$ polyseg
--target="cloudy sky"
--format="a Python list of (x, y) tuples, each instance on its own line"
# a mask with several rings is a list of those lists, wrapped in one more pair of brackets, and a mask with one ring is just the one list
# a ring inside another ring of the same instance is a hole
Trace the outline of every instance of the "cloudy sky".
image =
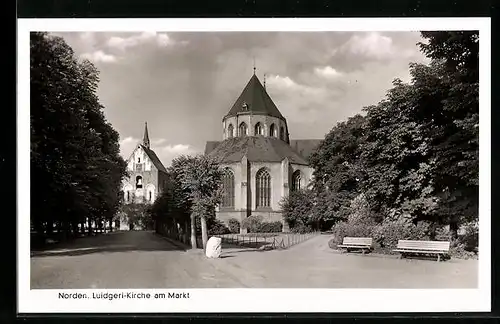
[(75, 33), (59, 33), (80, 57), (91, 59), (101, 73), (98, 93), (108, 119), (120, 134), (122, 154), (126, 159), (143, 135), (144, 124), (147, 120), (152, 146), (166, 167), (176, 155), (203, 152), (206, 140), (220, 140), (222, 136), (222, 118), (229, 110), (252, 75), (254, 57), (258, 76), (262, 81), (266, 73), (267, 90), (281, 112), (287, 119), (292, 139), (322, 138), (338, 122), (360, 112), (364, 106), (375, 104), (381, 100), (395, 78), (409, 80), (408, 66), (410, 62), (426, 62), (415, 43), (422, 41), (418, 32), (360, 32), (258, 33), (252, 32), (190, 33), (184, 32), (170, 33)]

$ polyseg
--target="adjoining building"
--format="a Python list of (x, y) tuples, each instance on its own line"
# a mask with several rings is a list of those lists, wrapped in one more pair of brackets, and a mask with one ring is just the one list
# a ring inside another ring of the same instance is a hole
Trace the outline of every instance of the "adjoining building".
[[(168, 177), (166, 169), (154, 151), (151, 149), (147, 125), (146, 122), (142, 143), (138, 143), (128, 159), (127, 160), (127, 167), (128, 177), (124, 178), (122, 182), (122, 190), (124, 195), (123, 199), (125, 204), (136, 203), (153, 203), (159, 195), (163, 192), (167, 185)], [(120, 221), (120, 229), (123, 230), (129, 229), (128, 222), (124, 219)]]
[(265, 221), (282, 221), (284, 232), (288, 229), (281, 212), (280, 201), (292, 191), (304, 188), (310, 183), (313, 175), (313, 169), (309, 167), (308, 158), (321, 141), (320, 139), (290, 140), (289, 131), (286, 118), (282, 115), (254, 72), (254, 74), (226, 116), (222, 118), (223, 141), (210, 141), (206, 143), (205, 154), (216, 158), (225, 170), (223, 185), (224, 191), (223, 203), (216, 210), (217, 218), (226, 223), (232, 218), (242, 221), (247, 217), (253, 215), (261, 215)]

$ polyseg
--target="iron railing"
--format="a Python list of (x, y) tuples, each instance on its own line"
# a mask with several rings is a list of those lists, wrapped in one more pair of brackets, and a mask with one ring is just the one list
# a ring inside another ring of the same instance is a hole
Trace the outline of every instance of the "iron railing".
[(320, 232), (312, 232), (303, 234), (295, 233), (262, 233), (240, 234), (231, 234), (213, 235), (220, 238), (221, 238), (223, 243), (232, 244), (248, 247), (260, 248), (265, 246), (272, 249), (287, 249), (320, 234)]

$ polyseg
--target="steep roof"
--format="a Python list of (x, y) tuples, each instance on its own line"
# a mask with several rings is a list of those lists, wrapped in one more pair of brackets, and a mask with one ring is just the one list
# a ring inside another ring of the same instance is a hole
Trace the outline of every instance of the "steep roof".
[(284, 158), (288, 158), (291, 163), (306, 165), (309, 163), (300, 154), (296, 152), (285, 142), (277, 138), (257, 136), (246, 136), (227, 139), (221, 142), (207, 142), (205, 150), (205, 154), (215, 157), (222, 162), (229, 163), (239, 162), (246, 155), (247, 159), (252, 162), (281, 162)]
[[(284, 118), (270, 97), (256, 75), (254, 74), (249, 81), (236, 101), (233, 105), (226, 117), (231, 116), (235, 116), (239, 113), (255, 113), (264, 114), (283, 119)], [(248, 108), (244, 108), (245, 105)]]
[(166, 168), (164, 166), (154, 151), (144, 145), (141, 144), (141, 148), (143, 149), (150, 159), (155, 167), (160, 171), (165, 172), (167, 172)]
[(303, 139), (299, 140), (291, 140), (290, 142), (290, 146), (303, 157), (304, 157), (308, 162), (311, 155), (320, 144), (323, 141), (319, 139)]

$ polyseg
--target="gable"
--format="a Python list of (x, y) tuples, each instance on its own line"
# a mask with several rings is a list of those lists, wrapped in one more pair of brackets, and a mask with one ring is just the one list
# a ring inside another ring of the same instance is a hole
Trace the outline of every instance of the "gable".
[(164, 172), (167, 172), (165, 168), (155, 153), (155, 152), (148, 148), (143, 145), (138, 145), (134, 150), (131, 155), (127, 161), (127, 170), (131, 171), (135, 170), (135, 165), (141, 164), (142, 170), (145, 171), (151, 171), (156, 170)]

